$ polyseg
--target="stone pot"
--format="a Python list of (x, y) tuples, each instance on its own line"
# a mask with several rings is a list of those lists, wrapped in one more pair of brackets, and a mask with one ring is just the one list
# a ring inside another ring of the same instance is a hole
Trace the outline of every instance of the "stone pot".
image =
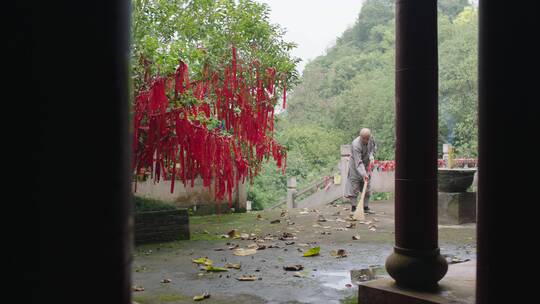
[(455, 168), (451, 169), (445, 168), (438, 168), (438, 192), (466, 192), (471, 185), (473, 181), (476, 168)]

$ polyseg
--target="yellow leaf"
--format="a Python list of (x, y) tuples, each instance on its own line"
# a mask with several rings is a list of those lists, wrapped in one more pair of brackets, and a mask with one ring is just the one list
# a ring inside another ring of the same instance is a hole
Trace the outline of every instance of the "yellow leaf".
[(253, 281), (257, 280), (257, 277), (250, 275), (248, 276), (243, 276), (236, 279), (239, 281)]
[(241, 268), (241, 264), (226, 263), (224, 266), (224, 267), (229, 268), (239, 269)]
[(213, 264), (213, 261), (207, 258), (200, 258), (192, 260), (194, 263), (201, 265), (201, 264), (206, 265), (208, 266)]
[(233, 254), (239, 256), (244, 256), (251, 255), (257, 253), (257, 249), (249, 249), (239, 248), (234, 250)]
[(204, 269), (209, 272), (217, 272), (228, 271), (228, 269), (221, 267), (216, 267), (209, 265), (210, 266), (205, 266)]
[(197, 295), (193, 297), (193, 300), (196, 301), (200, 301), (210, 297), (210, 294), (206, 293), (205, 293), (201, 295)]
[(319, 254), (320, 250), (320, 246), (316, 247), (310, 249), (302, 255), (305, 257), (315, 256)]

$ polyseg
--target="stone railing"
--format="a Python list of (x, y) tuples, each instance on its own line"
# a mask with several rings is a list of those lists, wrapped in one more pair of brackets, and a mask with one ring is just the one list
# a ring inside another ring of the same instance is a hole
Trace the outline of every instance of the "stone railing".
[[(341, 159), (334, 170), (334, 174), (330, 176), (325, 176), (300, 190), (297, 189), (297, 182), (295, 177), (290, 177), (287, 181), (287, 197), (269, 208), (271, 209), (277, 208), (286, 204), (288, 208), (295, 208), (307, 205), (316, 205), (324, 203), (329, 203), (342, 197), (348, 173), (348, 162), (350, 157), (351, 145), (342, 145), (340, 149)], [(371, 187), (373, 192), (394, 192), (395, 170), (395, 160), (379, 161), (375, 160), (371, 177)], [(453, 168), (475, 168), (477, 165), (477, 159), (461, 158), (453, 159)], [(437, 164), (439, 168), (444, 168), (448, 165), (445, 160), (439, 159)], [(476, 187), (476, 173), (472, 185)]]

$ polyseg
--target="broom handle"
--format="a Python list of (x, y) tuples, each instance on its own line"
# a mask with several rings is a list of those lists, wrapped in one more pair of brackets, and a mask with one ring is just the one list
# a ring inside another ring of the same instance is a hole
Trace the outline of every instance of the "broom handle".
[[(369, 181), (369, 179), (364, 179), (364, 183), (360, 201), (362, 204), (363, 206), (364, 199), (366, 192), (367, 185)], [(369, 175), (371, 172), (373, 164), (373, 162), (370, 162), (369, 166), (368, 164), (367, 174)]]
[(367, 186), (368, 181), (364, 181), (363, 189), (362, 192), (360, 202), (363, 206), (363, 204), (366, 192)]

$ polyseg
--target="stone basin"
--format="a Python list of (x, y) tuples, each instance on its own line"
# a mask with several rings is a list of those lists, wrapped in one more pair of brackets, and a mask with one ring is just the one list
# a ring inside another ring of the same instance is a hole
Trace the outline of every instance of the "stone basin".
[(473, 181), (476, 168), (438, 168), (438, 192), (466, 192), (471, 185)]

